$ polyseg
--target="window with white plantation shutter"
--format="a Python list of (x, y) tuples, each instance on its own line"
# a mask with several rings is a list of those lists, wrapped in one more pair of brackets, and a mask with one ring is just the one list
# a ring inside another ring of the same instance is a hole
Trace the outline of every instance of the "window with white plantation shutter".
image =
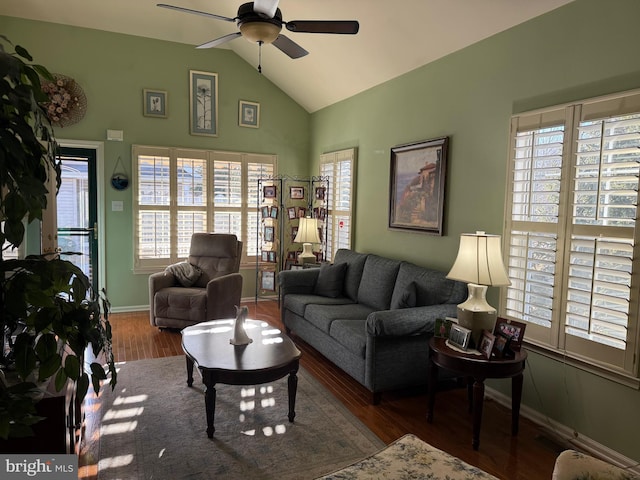
[(640, 171), (640, 92), (634, 91), (514, 116), (512, 123), (508, 195), (506, 209), (505, 254), (511, 285), (502, 289), (501, 316), (527, 322), (526, 340), (608, 373), (624, 382), (638, 385), (638, 352), (640, 252), (638, 244), (637, 212)]
[(234, 233), (244, 244), (243, 263), (253, 263), (256, 255), (257, 201), (256, 179), (262, 175), (273, 175), (276, 167), (276, 155), (268, 155), (158, 147), (133, 146), (132, 152), (134, 167), (134, 228), (135, 248), (134, 271), (143, 273), (157, 270), (188, 257), (191, 235), (198, 232)]
[(321, 155), (320, 162), (320, 176), (328, 178), (329, 185), (327, 195), (328, 212), (326, 222), (327, 259), (331, 262), (337, 250), (341, 248), (352, 248), (352, 229), (355, 194), (356, 149), (348, 149)]

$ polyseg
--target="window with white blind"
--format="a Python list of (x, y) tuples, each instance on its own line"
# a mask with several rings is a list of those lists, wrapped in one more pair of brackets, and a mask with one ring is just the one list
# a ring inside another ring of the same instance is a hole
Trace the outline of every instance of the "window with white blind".
[(323, 154), (320, 159), (320, 176), (329, 178), (329, 186), (327, 194), (328, 211), (326, 225), (327, 259), (331, 262), (337, 250), (341, 248), (352, 248), (353, 224), (353, 218), (355, 195), (356, 149), (347, 149), (345, 150)]
[(526, 340), (604, 372), (613, 373), (616, 379), (638, 386), (640, 254), (638, 243), (637, 212), (640, 171), (640, 91), (635, 91), (513, 116), (512, 123), (504, 239), (505, 254), (511, 285), (502, 289), (501, 316), (527, 323)]
[(133, 146), (134, 194), (134, 227), (135, 249), (134, 270), (140, 272), (156, 271), (172, 263), (185, 259), (188, 255), (192, 233), (200, 232), (233, 233), (244, 243), (243, 263), (254, 263), (257, 250), (256, 240), (257, 216), (257, 177), (274, 175), (276, 170), (276, 156), (268, 155), (158, 147)]

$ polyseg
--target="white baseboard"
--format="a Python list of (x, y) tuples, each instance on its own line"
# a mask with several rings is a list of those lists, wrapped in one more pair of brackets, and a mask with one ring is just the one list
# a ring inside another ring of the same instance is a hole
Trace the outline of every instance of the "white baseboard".
[[(112, 307), (109, 313), (122, 313), (135, 312), (149, 310), (149, 304), (145, 305), (138, 305), (130, 306)], [(241, 303), (248, 303), (256, 301), (256, 298), (253, 296), (249, 297), (245, 297), (241, 298)], [(274, 301), (274, 298), (259, 298), (258, 301)]]
[[(521, 416), (526, 418), (535, 423), (548, 434), (550, 438), (557, 440), (561, 444), (568, 444), (570, 447), (588, 454), (612, 464), (625, 469), (634, 474), (640, 474), (640, 464), (637, 462), (615, 451), (572, 429), (549, 418), (543, 414), (523, 404), (520, 411)], [(511, 398), (487, 386), (485, 392), (485, 396), (492, 399), (506, 408), (511, 409)]]

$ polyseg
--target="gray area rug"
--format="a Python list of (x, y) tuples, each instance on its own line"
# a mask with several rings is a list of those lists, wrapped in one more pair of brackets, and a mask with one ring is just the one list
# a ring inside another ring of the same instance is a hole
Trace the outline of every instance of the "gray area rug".
[(384, 447), (384, 443), (309, 374), (301, 368), (299, 374), (295, 423), (288, 423), (287, 377), (278, 381), (254, 387), (243, 387), (218, 384), (214, 439), (207, 439), (204, 394), (204, 387), (198, 374), (194, 372), (194, 387), (187, 388), (185, 359), (182, 355), (157, 359), (119, 363), (118, 384), (112, 393), (108, 387), (101, 391), (99, 461), (98, 480), (152, 480), (259, 479), (310, 479), (344, 466), (369, 455)]

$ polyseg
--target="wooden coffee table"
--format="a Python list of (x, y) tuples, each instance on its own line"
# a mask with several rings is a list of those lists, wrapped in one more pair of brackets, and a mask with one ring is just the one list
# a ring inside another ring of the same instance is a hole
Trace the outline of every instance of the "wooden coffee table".
[(190, 388), (193, 384), (193, 368), (195, 363), (201, 371), (203, 382), (206, 387), (205, 402), (207, 425), (207, 437), (212, 438), (215, 430), (214, 421), (216, 398), (215, 384), (220, 383), (234, 385), (256, 385), (271, 382), (288, 375), (289, 422), (293, 422), (295, 415), (295, 404), (297, 389), (297, 374), (301, 353), (290, 339), (279, 330), (262, 321), (246, 319), (244, 324), (248, 336), (253, 339), (252, 343), (242, 346), (235, 346), (229, 343), (233, 335), (234, 319), (204, 322), (182, 329), (182, 346), (186, 356), (187, 374), (187, 383)]

